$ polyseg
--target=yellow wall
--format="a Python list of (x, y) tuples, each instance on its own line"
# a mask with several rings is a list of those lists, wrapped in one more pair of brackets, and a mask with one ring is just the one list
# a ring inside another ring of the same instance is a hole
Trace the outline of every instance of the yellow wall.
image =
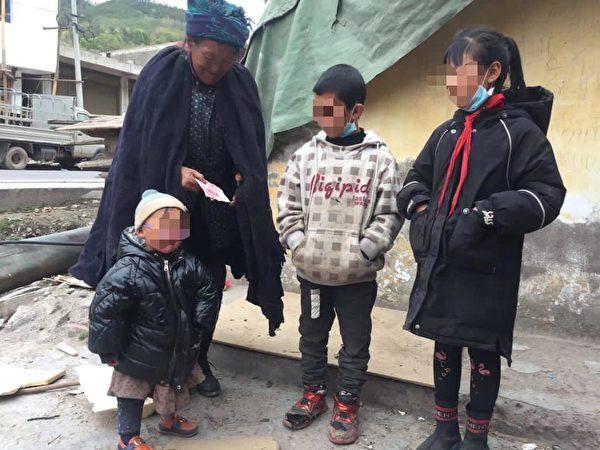
[(462, 27), (475, 24), (485, 24), (513, 37), (520, 46), (526, 82), (531, 85), (543, 85), (555, 93), (555, 100), (549, 138), (553, 145), (565, 183), (569, 192), (562, 216), (566, 220), (598, 219), (598, 207), (600, 203), (600, 183), (598, 175), (600, 167), (600, 0), (475, 0), (472, 4), (420, 46), (369, 84), (367, 111), (360, 125), (375, 130), (383, 137), (399, 159), (416, 157), (434, 128), (452, 115), (454, 109), (448, 98), (444, 88), (429, 86), (426, 75), (433, 73), (454, 33)]

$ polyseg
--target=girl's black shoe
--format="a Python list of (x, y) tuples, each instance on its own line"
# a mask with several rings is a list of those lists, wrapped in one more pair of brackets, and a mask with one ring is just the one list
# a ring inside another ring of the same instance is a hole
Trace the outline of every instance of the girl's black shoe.
[(488, 434), (474, 434), (467, 431), (464, 439), (460, 444), (456, 446), (453, 450), (490, 450), (487, 442), (488, 438)]
[(437, 424), (436, 429), (433, 434), (428, 437), (416, 450), (455, 450), (461, 443), (461, 437), (457, 420), (449, 423), (439, 422)]

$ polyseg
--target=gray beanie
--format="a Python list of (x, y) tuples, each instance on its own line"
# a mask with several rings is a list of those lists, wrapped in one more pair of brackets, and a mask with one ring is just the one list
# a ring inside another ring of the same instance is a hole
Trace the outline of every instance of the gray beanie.
[(162, 193), (156, 190), (147, 190), (142, 194), (142, 198), (135, 211), (135, 230), (138, 231), (149, 217), (155, 212), (164, 208), (175, 208), (187, 213), (188, 211), (185, 205), (176, 198), (170, 195)]

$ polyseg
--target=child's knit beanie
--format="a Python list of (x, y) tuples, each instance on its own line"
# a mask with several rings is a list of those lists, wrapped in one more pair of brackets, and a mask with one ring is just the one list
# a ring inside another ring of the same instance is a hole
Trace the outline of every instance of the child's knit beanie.
[(186, 206), (176, 198), (170, 195), (151, 189), (153, 190), (147, 190), (142, 194), (142, 198), (135, 211), (135, 230), (138, 231), (149, 217), (158, 210), (165, 208), (177, 208), (184, 212), (188, 213)]

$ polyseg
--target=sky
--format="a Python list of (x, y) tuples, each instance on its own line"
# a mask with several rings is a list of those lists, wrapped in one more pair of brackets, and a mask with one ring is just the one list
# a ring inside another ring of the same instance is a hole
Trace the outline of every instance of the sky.
[[(262, 0), (229, 0), (231, 2), (243, 7), (248, 15), (256, 24), (259, 20), (265, 6), (265, 2)], [(156, 3), (160, 3), (178, 7), (184, 9), (187, 7), (187, 0), (156, 0)], [(102, 3), (108, 0), (92, 0), (92, 3)]]

